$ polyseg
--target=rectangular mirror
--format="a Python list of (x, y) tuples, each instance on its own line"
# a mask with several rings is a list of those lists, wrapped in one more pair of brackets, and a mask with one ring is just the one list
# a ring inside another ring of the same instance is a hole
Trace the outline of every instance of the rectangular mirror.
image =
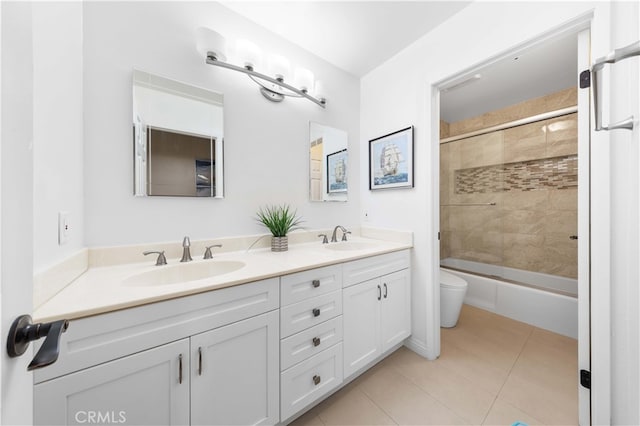
[(137, 70), (133, 70), (133, 129), (134, 151), (134, 195), (139, 196), (183, 196), (224, 198), (223, 167), (223, 95), (218, 93)]
[(348, 137), (346, 132), (338, 129), (316, 123), (310, 121), (310, 154), (309, 158), (310, 166), (310, 201), (347, 201), (348, 185)]

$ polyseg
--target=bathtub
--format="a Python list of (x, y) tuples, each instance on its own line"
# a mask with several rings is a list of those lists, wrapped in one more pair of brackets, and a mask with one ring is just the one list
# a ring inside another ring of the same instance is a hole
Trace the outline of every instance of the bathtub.
[[(464, 303), (541, 328), (560, 334), (577, 339), (578, 335), (578, 313), (577, 280), (568, 278), (462, 260), (449, 258), (441, 261), (441, 267), (467, 281), (468, 288)], [(464, 272), (460, 270), (473, 271), (473, 273)]]

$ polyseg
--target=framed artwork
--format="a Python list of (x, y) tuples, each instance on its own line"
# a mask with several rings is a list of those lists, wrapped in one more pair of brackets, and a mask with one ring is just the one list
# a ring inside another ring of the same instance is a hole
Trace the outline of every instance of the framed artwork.
[(347, 182), (348, 160), (347, 148), (327, 155), (327, 193), (346, 193), (348, 188)]
[(412, 188), (414, 185), (413, 170), (413, 126), (406, 128), (369, 141), (369, 173), (370, 177), (369, 190), (400, 188)]

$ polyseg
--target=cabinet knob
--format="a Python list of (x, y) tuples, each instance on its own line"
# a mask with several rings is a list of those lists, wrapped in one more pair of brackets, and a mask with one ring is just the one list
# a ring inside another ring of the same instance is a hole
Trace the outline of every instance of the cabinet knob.
[(314, 375), (313, 378), (314, 385), (318, 385), (321, 381), (321, 377), (318, 375)]
[(314, 317), (318, 317), (320, 314), (320, 309), (318, 308), (314, 308), (312, 312)]
[(315, 278), (312, 282), (312, 284), (314, 288), (318, 288), (320, 285), (320, 280), (316, 279)]
[(313, 345), (316, 347), (320, 345), (321, 341), (319, 337), (314, 337), (312, 340)]

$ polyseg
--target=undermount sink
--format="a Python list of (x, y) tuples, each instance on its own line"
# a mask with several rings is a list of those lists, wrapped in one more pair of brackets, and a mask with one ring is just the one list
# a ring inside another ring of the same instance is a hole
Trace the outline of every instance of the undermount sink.
[(161, 286), (199, 280), (213, 277), (233, 272), (245, 267), (245, 263), (240, 261), (202, 261), (204, 262), (184, 263), (175, 265), (163, 266), (159, 266), (155, 269), (134, 275), (127, 278), (123, 281), (124, 285), (133, 286)]
[(376, 244), (368, 242), (356, 241), (347, 241), (345, 242), (331, 243), (327, 245), (324, 245), (325, 248), (331, 250), (342, 251), (361, 250), (368, 249), (372, 248), (376, 246)]

